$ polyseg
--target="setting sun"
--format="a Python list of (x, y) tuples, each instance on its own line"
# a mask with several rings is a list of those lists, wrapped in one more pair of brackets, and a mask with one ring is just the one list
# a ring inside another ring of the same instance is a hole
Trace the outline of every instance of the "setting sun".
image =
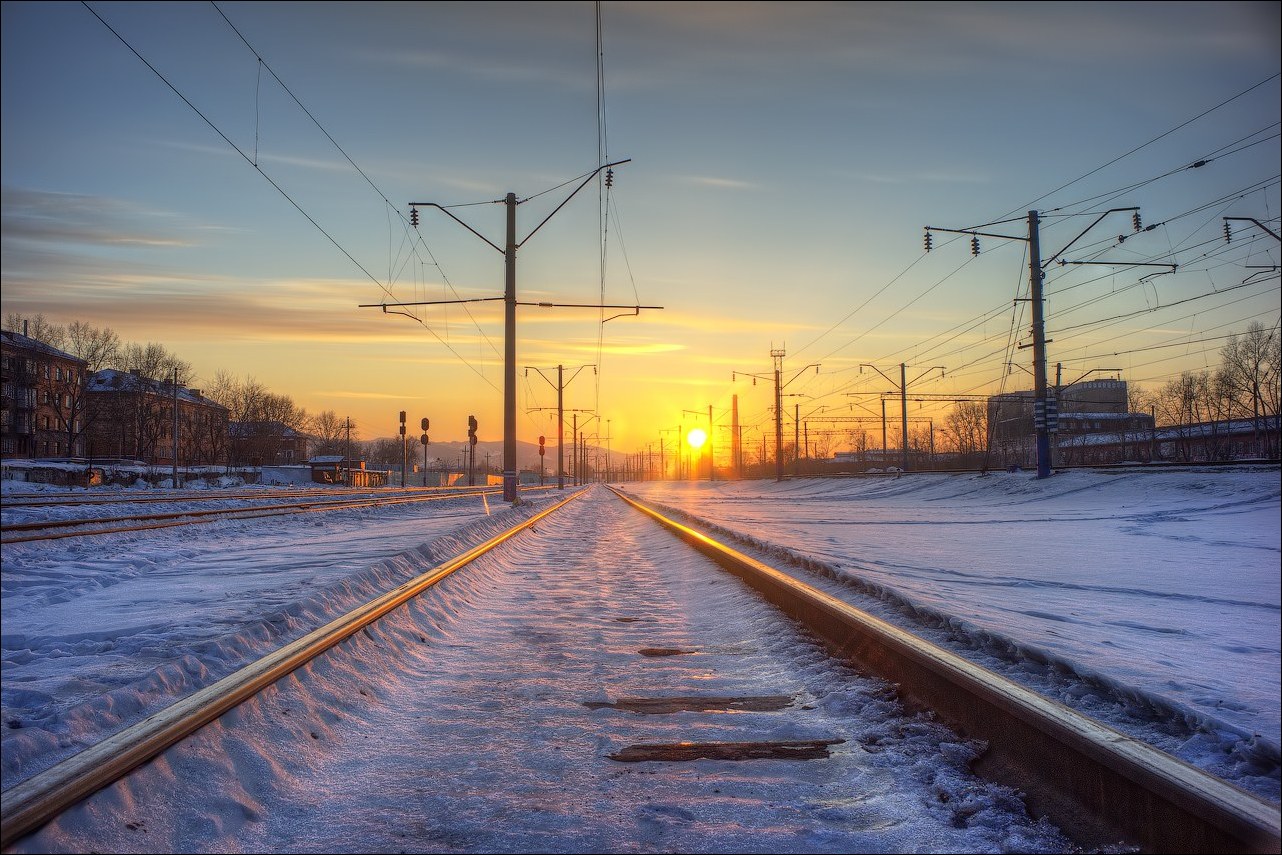
[(688, 432), (686, 437), (687, 443), (693, 448), (697, 449), (702, 447), (705, 443), (707, 439), (707, 432), (700, 428), (694, 428)]

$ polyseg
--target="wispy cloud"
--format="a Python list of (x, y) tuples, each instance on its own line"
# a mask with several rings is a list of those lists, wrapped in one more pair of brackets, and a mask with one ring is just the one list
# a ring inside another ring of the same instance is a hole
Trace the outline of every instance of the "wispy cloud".
[(919, 183), (978, 185), (992, 183), (993, 175), (987, 172), (969, 172), (955, 171), (951, 172), (931, 171), (927, 172), (901, 173), (897, 174), (882, 172), (846, 172), (838, 174), (854, 181), (876, 184), (895, 185)]
[(68, 243), (103, 246), (181, 247), (194, 244), (167, 231), (161, 223), (172, 218), (169, 213), (149, 210), (122, 200), (76, 194), (56, 193), (6, 186), (0, 192), (0, 221), (5, 245), (15, 241), (29, 241), (43, 243)]
[[(242, 148), (243, 155), (260, 164), (275, 164), (328, 172), (350, 172), (354, 169), (349, 162), (336, 154), (334, 158), (326, 159), (276, 154), (266, 147), (256, 151), (252, 148)], [(157, 143), (168, 148), (203, 155), (241, 157), (227, 145), (205, 145), (174, 141), (162, 141)]]
[(746, 190), (751, 189), (760, 189), (760, 185), (742, 180), (711, 176), (686, 175), (684, 176), (677, 176), (677, 180), (689, 184), (709, 187)]

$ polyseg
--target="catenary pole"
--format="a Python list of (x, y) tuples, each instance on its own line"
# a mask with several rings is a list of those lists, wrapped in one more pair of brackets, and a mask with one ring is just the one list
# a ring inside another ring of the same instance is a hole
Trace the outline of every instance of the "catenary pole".
[(1035, 387), (1035, 409), (1040, 411), (1040, 418), (1035, 417), (1037, 478), (1046, 478), (1051, 474), (1050, 453), (1050, 442), (1048, 420), (1053, 415), (1047, 412), (1047, 366), (1043, 300), (1043, 273), (1041, 260), (1039, 236), (1039, 218), (1036, 210), (1030, 210), (1028, 214), (1030, 282), (1033, 322), (1034, 377)]

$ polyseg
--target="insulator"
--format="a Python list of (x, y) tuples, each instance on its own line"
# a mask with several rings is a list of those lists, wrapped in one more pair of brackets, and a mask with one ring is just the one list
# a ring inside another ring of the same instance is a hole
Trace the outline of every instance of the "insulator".
[(608, 188), (613, 186), (613, 169), (607, 169), (605, 179), (605, 186)]
[(1223, 226), (1225, 238), (1226, 243), (1231, 243), (1232, 237), (1231, 224), (1227, 221), (1225, 221)]
[(412, 208), (410, 218), (411, 225), (416, 228), (419, 226), (419, 213), (417, 208)]
[(926, 230), (924, 238), (924, 249), (928, 254), (932, 249), (932, 236), (930, 232)]
[(1135, 232), (1139, 232), (1143, 230), (1140, 213), (1137, 211), (1133, 213), (1133, 228)]
[(979, 241), (977, 236), (972, 236), (971, 245), (972, 256), (977, 256), (980, 252), (980, 248)]

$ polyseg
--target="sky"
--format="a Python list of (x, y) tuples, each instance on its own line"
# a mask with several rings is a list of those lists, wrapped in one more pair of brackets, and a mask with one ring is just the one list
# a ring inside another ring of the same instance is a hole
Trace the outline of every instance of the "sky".
[[(1066, 851), (1058, 831), (1029, 823), (1008, 792), (975, 782), (965, 770), (976, 747), (921, 721), (906, 724), (881, 687), (834, 665), (740, 584), (597, 486), (535, 528), (458, 572), (311, 665), (14, 847), (14, 851), (522, 851)], [(713, 535), (854, 605), (1277, 804), (1279, 797), (1279, 486), (1276, 470), (1198, 470), (1151, 473), (1069, 472), (1045, 480), (1018, 473), (744, 482), (644, 482), (624, 485), (628, 493), (718, 527)], [(4, 547), (4, 788), (445, 561), (555, 500), (540, 494), (521, 506), (486, 507), (476, 496), (447, 503), (312, 515), (303, 525), (244, 519), (172, 530), (15, 544)], [(848, 738), (828, 763), (783, 764), (776, 776), (737, 763), (647, 764), (633, 774), (601, 759), (635, 742), (756, 739)], [(773, 695), (794, 695), (802, 712), (641, 716), (583, 706), (634, 697)], [(5, 524), (52, 512), (18, 505), (16, 495), (40, 486), (5, 480)], [(697, 654), (638, 662), (638, 647), (693, 649)], [(388, 811), (424, 822), (387, 823)], [(404, 751), (407, 739), (432, 750)]]
[[(1039, 211), (1042, 257), (1048, 264), (1046, 303), (1051, 378), (1116, 377), (1153, 390), (1182, 371), (1214, 368), (1227, 334), (1279, 323), (1278, 273), (1279, 149), (1279, 15), (1277, 3), (734, 3), (609, 3), (591, 3), (3, 3), (3, 311), (112, 328), (130, 343), (158, 342), (193, 366), (197, 389), (221, 372), (253, 378), (309, 410), (353, 418), (363, 439), (395, 435), (398, 411), (431, 419), (433, 438), (460, 440), (473, 413), (482, 439), (499, 439), (503, 400), (502, 252), (505, 194), (517, 196), (517, 299), (537, 303), (663, 307), (646, 310), (520, 307), (516, 324), (518, 440), (555, 437), (556, 366), (565, 367), (564, 402), (603, 446), (634, 452), (670, 439), (713, 407), (714, 446), (725, 449), (736, 395), (747, 448), (772, 420), (774, 351), (783, 351), (784, 410), (819, 427), (879, 429), (878, 395), (895, 389), (902, 363), (910, 392), (952, 399), (1031, 386), (1026, 212)], [(939, 230), (925, 253), (924, 227), (991, 232), (973, 257), (968, 236)], [(565, 201), (602, 162), (622, 161), (607, 189), (601, 175)], [(912, 418), (940, 420), (951, 402), (915, 403)], [(411, 307), (384, 314), (380, 304), (485, 299), (490, 301)], [(417, 232), (408, 224), (411, 201), (462, 207), (422, 208)]]

